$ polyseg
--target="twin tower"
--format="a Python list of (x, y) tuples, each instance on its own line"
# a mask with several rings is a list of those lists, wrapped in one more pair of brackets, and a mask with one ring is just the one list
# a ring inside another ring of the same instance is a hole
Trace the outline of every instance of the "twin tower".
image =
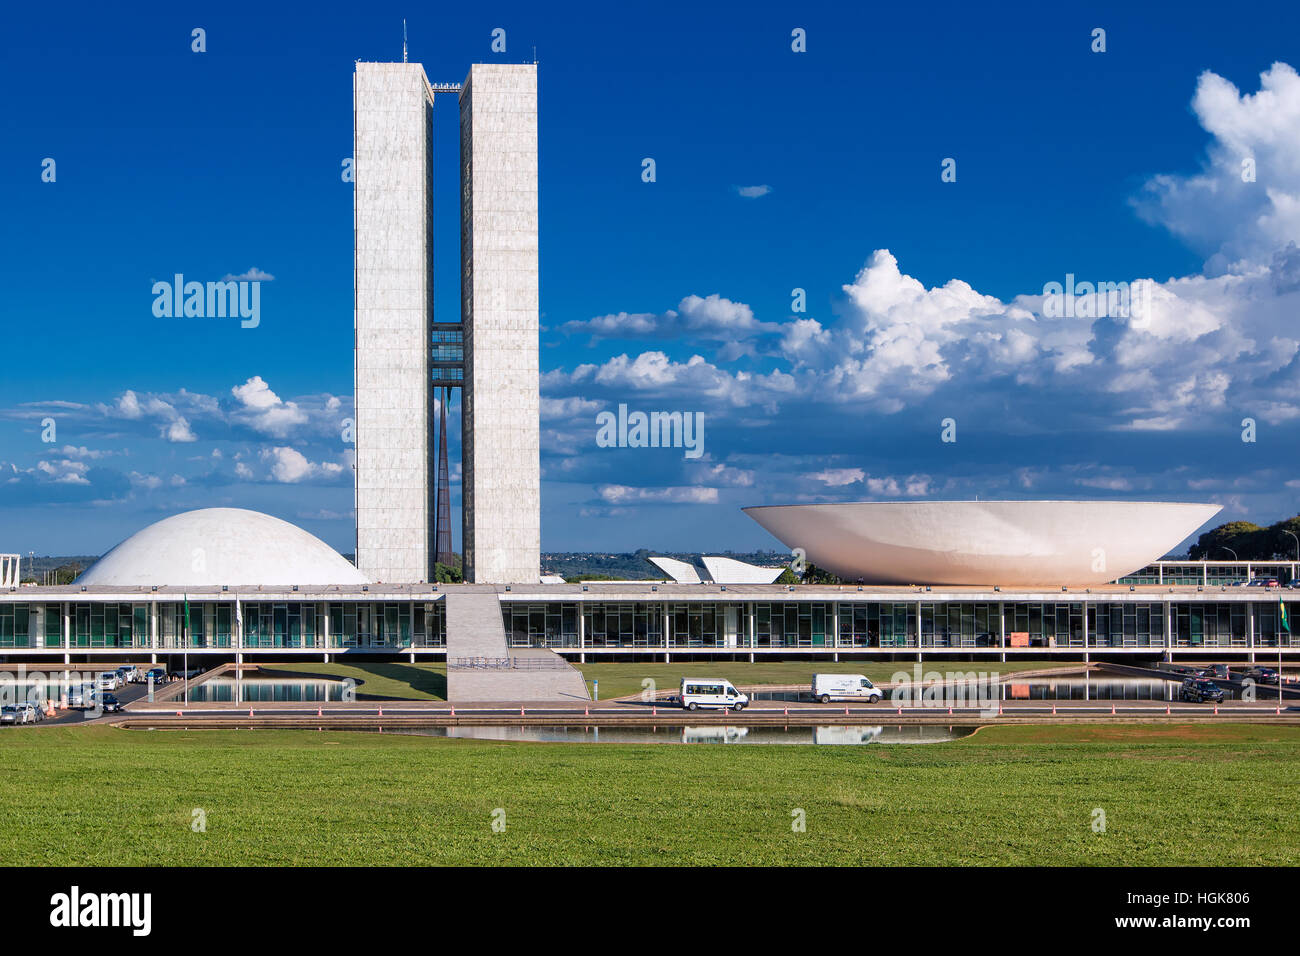
[[(375, 582), (410, 583), (433, 581), (435, 561), (452, 551), (447, 497), (446, 404), (453, 389), (462, 395), (462, 551), (465, 580), (478, 583), (538, 583), (540, 571), (538, 133), (536, 64), (474, 64), (462, 86), (431, 86), (420, 63), (357, 63), (354, 77), (355, 395), (357, 566)], [(460, 138), (461, 313), (457, 321), (435, 321), (433, 290), (433, 114), (435, 94), (459, 96)], [(435, 454), (434, 410), (441, 411), (441, 454)]]

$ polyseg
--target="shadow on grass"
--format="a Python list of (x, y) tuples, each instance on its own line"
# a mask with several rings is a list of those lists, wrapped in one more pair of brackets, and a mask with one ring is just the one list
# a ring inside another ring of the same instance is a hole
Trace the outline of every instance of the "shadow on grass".
[(367, 662), (363, 663), (342, 661), (332, 665), (321, 665), (319, 670), (306, 663), (292, 665), (291, 669), (274, 668), (274, 676), (342, 680), (352, 675), (340, 672), (343, 668), (370, 676), (375, 680), (369, 681), (363, 678), (356, 678), (356, 700), (415, 700), (423, 698), (412, 696), (396, 696), (378, 691), (366, 692), (365, 688), (368, 683), (373, 684), (381, 680), (405, 686), (416, 692), (430, 695), (439, 700), (447, 700), (447, 679), (445, 674), (404, 663)]
[[(447, 678), (445, 674), (403, 663), (367, 663), (351, 665), (359, 670), (399, 683), (404, 684), (419, 692), (429, 694), (441, 700), (447, 700)], [(360, 694), (360, 686), (357, 695), (358, 699), (381, 699), (381, 695)]]

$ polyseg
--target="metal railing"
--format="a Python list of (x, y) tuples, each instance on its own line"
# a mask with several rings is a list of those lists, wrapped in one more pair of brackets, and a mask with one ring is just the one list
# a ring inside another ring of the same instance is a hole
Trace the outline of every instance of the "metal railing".
[(520, 670), (556, 670), (565, 669), (570, 666), (565, 660), (558, 657), (459, 657), (450, 659), (449, 667), (453, 669)]

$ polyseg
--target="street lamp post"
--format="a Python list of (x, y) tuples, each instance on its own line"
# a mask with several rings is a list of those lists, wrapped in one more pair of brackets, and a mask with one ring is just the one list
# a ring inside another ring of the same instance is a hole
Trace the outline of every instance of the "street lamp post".
[(1300, 562), (1300, 536), (1298, 536), (1293, 532), (1285, 529), (1281, 529), (1283, 534), (1288, 534), (1296, 540), (1297, 554), (1296, 562)]

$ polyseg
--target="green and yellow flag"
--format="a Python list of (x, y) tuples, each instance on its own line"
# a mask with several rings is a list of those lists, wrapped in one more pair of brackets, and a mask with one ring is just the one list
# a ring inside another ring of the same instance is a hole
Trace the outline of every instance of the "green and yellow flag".
[(1279, 601), (1281, 626), (1285, 630), (1290, 634), (1289, 620), (1286, 607), (1285, 602)]

